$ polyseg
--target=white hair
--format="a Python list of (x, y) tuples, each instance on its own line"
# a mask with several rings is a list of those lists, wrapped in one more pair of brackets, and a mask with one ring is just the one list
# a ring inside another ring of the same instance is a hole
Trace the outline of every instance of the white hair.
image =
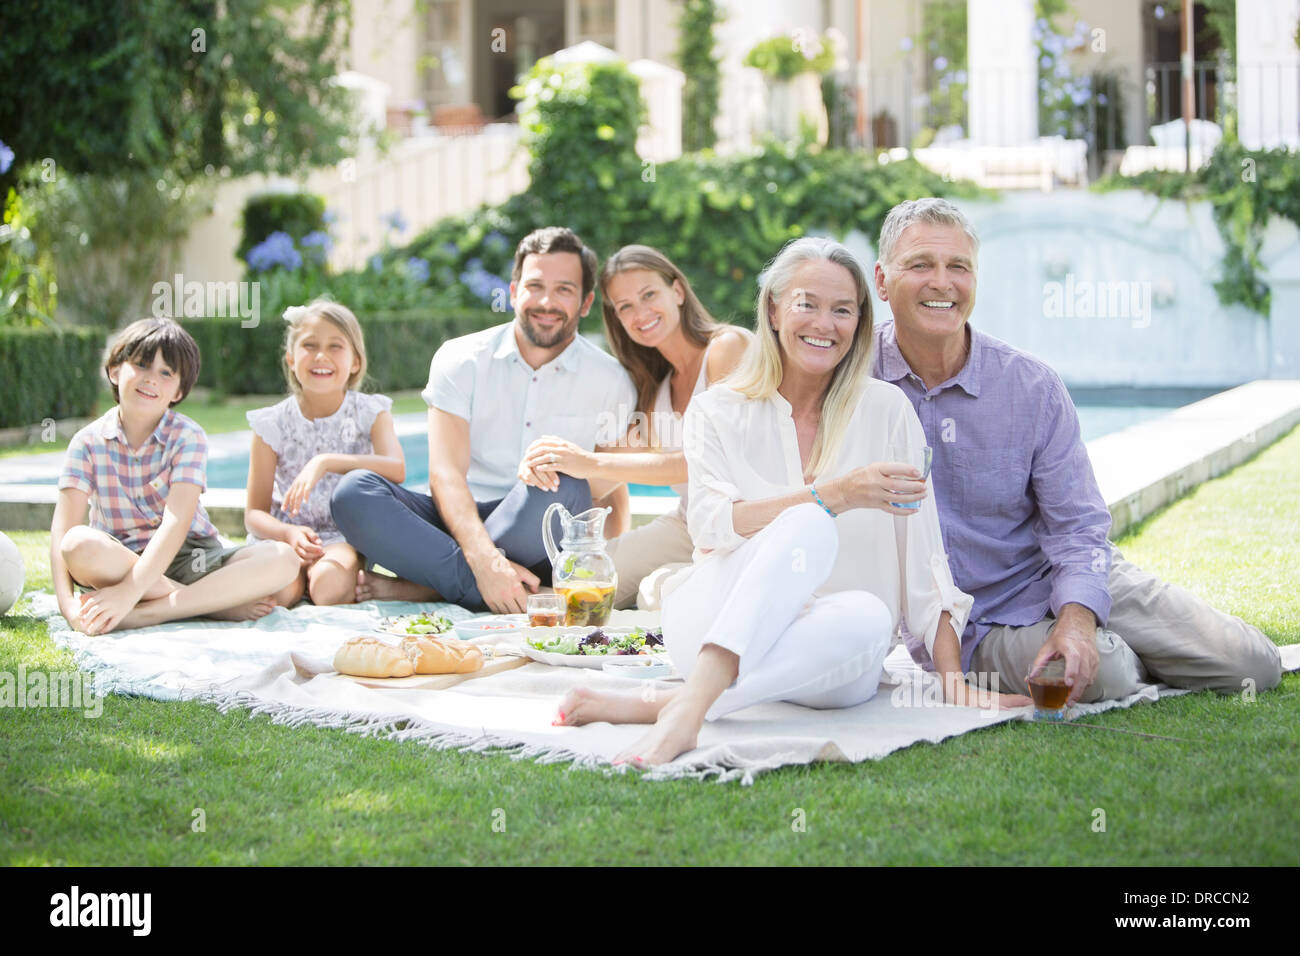
[(980, 241), (972, 223), (958, 207), (946, 199), (929, 197), (903, 201), (892, 208), (883, 223), (878, 244), (878, 260), (887, 267), (893, 260), (896, 244), (908, 226), (917, 223), (952, 226), (961, 228), (972, 244), (973, 258), (977, 263)]

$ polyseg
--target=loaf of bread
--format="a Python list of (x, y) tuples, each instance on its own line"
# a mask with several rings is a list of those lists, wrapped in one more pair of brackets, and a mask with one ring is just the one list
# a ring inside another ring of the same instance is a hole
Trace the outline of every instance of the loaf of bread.
[(346, 641), (335, 655), (334, 669), (343, 674), (360, 677), (379, 678), (412, 676), (415, 672), (414, 662), (404, 648), (371, 637), (357, 636)]
[(455, 639), (439, 639), (421, 635), (407, 637), (402, 640), (402, 648), (414, 666), (416, 674), (456, 674), (471, 673), (482, 668), (484, 661), (482, 652), (474, 645)]

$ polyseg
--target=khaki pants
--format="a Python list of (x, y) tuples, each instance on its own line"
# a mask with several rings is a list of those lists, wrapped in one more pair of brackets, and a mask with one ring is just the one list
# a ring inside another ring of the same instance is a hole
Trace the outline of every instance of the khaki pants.
[(680, 510), (661, 515), (647, 525), (629, 531), (606, 542), (606, 551), (614, 560), (618, 576), (614, 607), (619, 610), (635, 606), (642, 610), (658, 610), (661, 606), (660, 587), (670, 574), (692, 562), (693, 546)]
[[(1272, 689), (1281, 681), (1281, 661), (1277, 646), (1257, 628), (1215, 609), (1196, 596), (1136, 567), (1112, 547), (1109, 586), (1113, 604), (1107, 627), (1096, 629), (1100, 663), (1097, 677), (1080, 699), (1085, 702), (1119, 698), (1135, 692), (1143, 683), (1160, 682), (1179, 688), (1236, 693), (1251, 685), (1257, 692)], [(976, 648), (971, 665), (976, 674), (997, 672), (1002, 691), (1027, 695), (1025, 677), (1056, 622), (1051, 616), (1031, 626), (995, 626)]]

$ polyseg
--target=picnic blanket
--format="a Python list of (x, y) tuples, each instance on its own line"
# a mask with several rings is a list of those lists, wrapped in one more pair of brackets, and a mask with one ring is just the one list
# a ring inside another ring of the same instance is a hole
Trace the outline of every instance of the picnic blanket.
[[(613, 772), (628, 771), (628, 765), (610, 766), (614, 756), (647, 732), (645, 726), (600, 724), (556, 728), (550, 724), (566, 691), (579, 685), (644, 694), (646, 682), (591, 670), (532, 663), (436, 691), (368, 687), (333, 672), (332, 655), (347, 637), (373, 629), (386, 616), (433, 610), (458, 621), (475, 616), (459, 606), (376, 602), (359, 605), (278, 609), (257, 622), (228, 623), (196, 619), (90, 638), (67, 627), (51, 594), (31, 593), (32, 614), (47, 621), (53, 642), (74, 652), (76, 665), (95, 674), (96, 692), (141, 695), (164, 700), (199, 699), (222, 709), (245, 708), (281, 724), (336, 727), (369, 736), (415, 741), (436, 748), (492, 752)], [(716, 778), (751, 783), (756, 774), (785, 765), (877, 759), (921, 741), (933, 743), (976, 729), (1032, 716), (1029, 709), (998, 711), (943, 705), (935, 676), (923, 673), (900, 646), (887, 658), (885, 681), (871, 702), (840, 710), (815, 710), (784, 702), (755, 706), (703, 726), (696, 749), (643, 774), (647, 780)], [(1187, 692), (1152, 684), (1125, 699), (1077, 706), (1077, 714), (1089, 714)], [(618, 611), (615, 623), (653, 624), (657, 615)], [(1281, 648), (1285, 670), (1300, 670), (1300, 644)], [(503, 651), (518, 639), (489, 637), (475, 641)]]

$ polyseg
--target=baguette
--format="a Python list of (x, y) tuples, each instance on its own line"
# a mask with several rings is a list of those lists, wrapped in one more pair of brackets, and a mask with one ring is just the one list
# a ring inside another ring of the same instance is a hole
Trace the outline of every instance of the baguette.
[(402, 640), (402, 649), (413, 663), (416, 674), (456, 674), (469, 673), (482, 669), (484, 662), (483, 654), (478, 647), (459, 640), (445, 640), (421, 635), (407, 637)]
[(380, 678), (412, 676), (415, 672), (414, 664), (404, 649), (371, 637), (358, 636), (349, 639), (340, 647), (334, 659), (334, 669), (340, 673), (360, 677)]

